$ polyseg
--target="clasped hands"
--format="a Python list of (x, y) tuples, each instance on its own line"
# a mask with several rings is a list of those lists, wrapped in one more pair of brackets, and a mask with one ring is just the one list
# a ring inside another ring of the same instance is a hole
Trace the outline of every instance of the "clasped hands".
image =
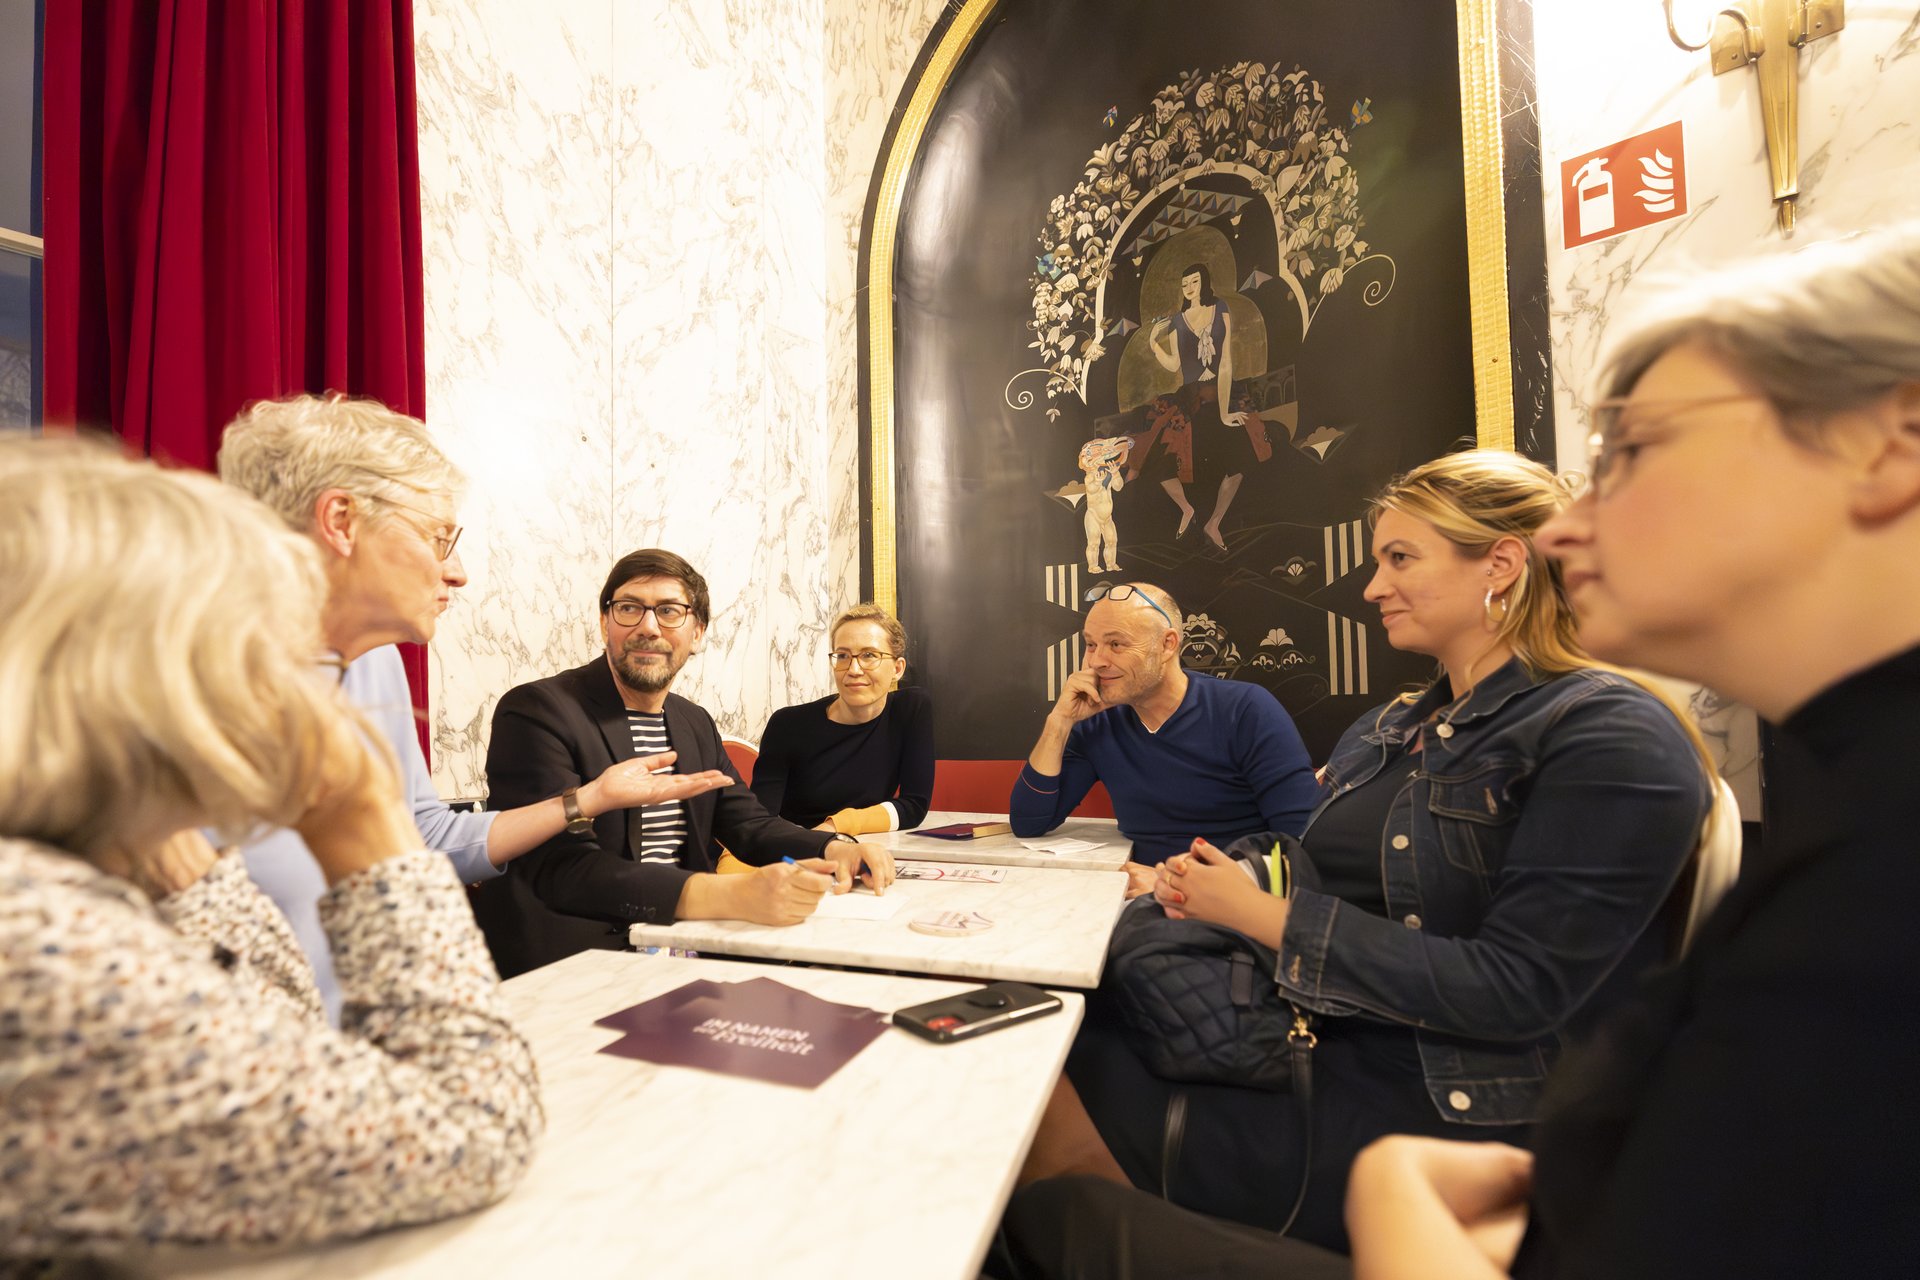
[(1170, 918), (1200, 920), (1232, 928), (1278, 951), (1287, 920), (1288, 902), (1265, 891), (1236, 860), (1203, 839), (1195, 838), (1188, 852), (1169, 857), (1155, 869), (1154, 896)]

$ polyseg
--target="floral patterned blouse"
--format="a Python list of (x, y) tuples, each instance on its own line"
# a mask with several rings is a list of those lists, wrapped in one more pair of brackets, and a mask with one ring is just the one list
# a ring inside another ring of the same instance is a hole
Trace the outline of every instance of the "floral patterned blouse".
[(238, 854), (227, 853), (199, 883), (154, 905), (128, 884), (43, 845), (0, 839), (0, 1261), (152, 1242), (308, 1243), (446, 1217), (498, 1200), (523, 1174), (544, 1124), (533, 1055), (507, 1018), (492, 965), (446, 856), (423, 849), (390, 859), (334, 885), (320, 903), (345, 999), (340, 1030), (327, 1026), (307, 964), (277, 908), (254, 887)]

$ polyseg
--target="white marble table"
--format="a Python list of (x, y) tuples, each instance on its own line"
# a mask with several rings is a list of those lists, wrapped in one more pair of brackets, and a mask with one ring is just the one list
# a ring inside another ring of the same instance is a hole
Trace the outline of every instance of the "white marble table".
[(939, 1046), (890, 1029), (814, 1091), (599, 1054), (620, 1035), (593, 1020), (699, 978), (726, 981), (769, 976), (832, 1001), (888, 1010), (965, 990), (966, 984), (818, 969), (769, 970), (764, 966), (593, 951), (506, 983), (517, 1020), (534, 1048), (543, 1085), (549, 1129), (525, 1181), (501, 1203), (453, 1221), (394, 1231), (356, 1243), (269, 1254), (171, 1249), (137, 1260), (142, 1275), (246, 1277), (250, 1280), (333, 1280), (337, 1277), (417, 1278), (658, 1276), (686, 1280), (769, 1276), (830, 1279), (975, 1277), (1083, 1012), (1081, 996), (1063, 992), (1063, 1011), (968, 1042)]
[[(1074, 839), (1098, 843), (1101, 848), (1066, 854), (1047, 854), (1025, 848), (1018, 837), (1008, 834), (965, 840), (948, 840), (902, 831), (868, 835), (862, 840), (886, 843), (896, 858), (1079, 870), (1119, 870), (1127, 861), (1132, 844), (1119, 831), (1114, 819), (1070, 818), (1047, 836), (1032, 838), (1039, 842)], [(937, 811), (929, 813), (921, 827), (936, 827), (964, 821), (1006, 821), (1007, 814)]]
[[(896, 881), (885, 897), (905, 899), (897, 913), (885, 921), (815, 918), (787, 928), (720, 920), (681, 921), (670, 926), (635, 924), (628, 931), (631, 945), (679, 948), (709, 954), (797, 961), (813, 964), (1035, 983), (1090, 989), (1098, 983), (1111, 930), (1122, 905), (1127, 876), (1121, 871), (1071, 871), (1011, 866), (1000, 884), (979, 884), (938, 881)], [(908, 927), (914, 917), (949, 910), (978, 912), (994, 922), (993, 927), (975, 936), (943, 937), (923, 934)]]

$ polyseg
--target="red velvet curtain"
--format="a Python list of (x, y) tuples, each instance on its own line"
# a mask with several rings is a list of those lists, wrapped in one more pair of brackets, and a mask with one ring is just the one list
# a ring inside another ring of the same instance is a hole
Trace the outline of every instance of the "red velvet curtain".
[[(303, 390), (369, 395), (415, 417), (424, 412), (422, 273), (411, 0), (61, 0), (47, 6), (44, 37), (45, 411), (48, 422), (107, 428), (155, 457), (210, 470), (223, 426), (247, 401)], [(425, 652), (407, 647), (416, 705), (425, 704)]]

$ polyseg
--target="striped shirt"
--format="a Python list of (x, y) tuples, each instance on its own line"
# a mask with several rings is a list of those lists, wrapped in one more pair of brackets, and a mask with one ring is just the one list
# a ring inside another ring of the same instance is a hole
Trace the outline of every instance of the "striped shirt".
[[(677, 864), (688, 834), (687, 821), (684, 803), (677, 799), (665, 803), (645, 806), (639, 810), (641, 822), (640, 861), (644, 863)], [(646, 713), (629, 710), (634, 759), (671, 750), (663, 713)], [(676, 771), (672, 765), (659, 772), (671, 773)]]

